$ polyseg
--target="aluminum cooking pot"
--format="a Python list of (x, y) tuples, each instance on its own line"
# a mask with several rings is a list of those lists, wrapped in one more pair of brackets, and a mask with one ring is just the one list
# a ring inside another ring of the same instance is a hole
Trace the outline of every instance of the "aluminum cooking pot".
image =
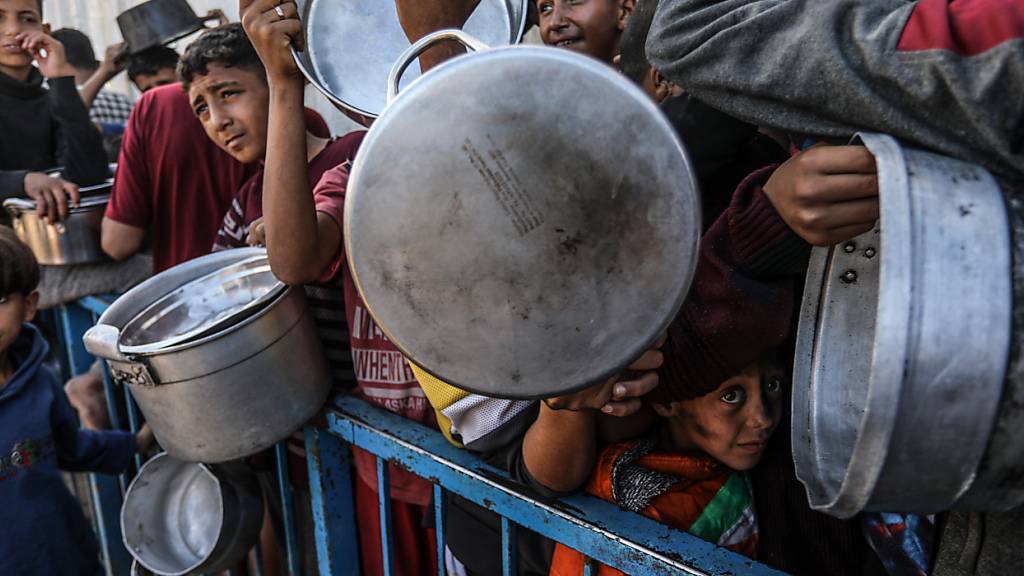
[(134, 54), (156, 46), (169, 43), (202, 29), (206, 21), (218, 19), (217, 17), (199, 18), (186, 0), (150, 0), (125, 11), (117, 16), (117, 22), (130, 54)]
[[(357, 122), (367, 127), (385, 108), (388, 74), (397, 59), (410, 45), (399, 23), (394, 2), (390, 0), (297, 0), (298, 10), (303, 26), (304, 51), (293, 50), (293, 55), (300, 69), (313, 86), (340, 110)], [(482, 0), (464, 26), (467, 32), (493, 46), (518, 43), (522, 36), (527, 16), (526, 5), (529, 0)], [(406, 79), (410, 81), (420, 73), (417, 63)]]
[[(390, 76), (389, 91), (394, 97), (402, 71), (431, 44), (453, 38), (480, 52), (453, 58), (420, 78), (392, 102), (366, 135), (349, 181), (344, 224), (348, 263), (367, 307), (389, 339), (414, 362), (438, 378), (461, 388), (496, 397), (543, 397), (563, 394), (605, 380), (637, 358), (667, 326), (684, 299), (694, 271), (700, 231), (698, 190), (687, 155), (670, 124), (647, 96), (610, 66), (566, 50), (518, 45), (490, 50), (468, 35), (453, 29), (429, 35), (405, 52)], [(501, 86), (502, 99), (493, 98), (495, 86)]]
[[(330, 390), (330, 380), (324, 355), (302, 289), (284, 288), (257, 310), (241, 309), (231, 318), (218, 318), (215, 331), (202, 330), (191, 340), (179, 341), (176, 334), (167, 334), (167, 347), (144, 341), (137, 350), (121, 343), (121, 331), (152, 304), (196, 279), (256, 255), (266, 256), (262, 249), (238, 249), (211, 254), (180, 265), (156, 275), (119, 297), (84, 335), (85, 349), (107, 360), (115, 382), (127, 385), (162, 446), (174, 457), (190, 461), (221, 462), (247, 456), (275, 444), (309, 420), (323, 405)], [(216, 306), (207, 303), (198, 308), (216, 311)]]
[(155, 574), (173, 576), (197, 573), (213, 573), (231, 568), (244, 557), (256, 542), (262, 524), (264, 505), (257, 475), (241, 462), (232, 462), (220, 465), (208, 465), (177, 460), (164, 452), (149, 460), (141, 469), (127, 490), (121, 512), (122, 541), (139, 565)]
[[(880, 227), (846, 243), (813, 251), (802, 305), (794, 372), (792, 443), (797, 475), (805, 484), (812, 507), (838, 517), (851, 517), (862, 510), (931, 513), (955, 507), (974, 483), (999, 409), (1011, 340), (1011, 255), (1006, 206), (991, 174), (974, 165), (901, 146), (889, 136), (865, 133), (859, 137), (876, 158), (881, 206)], [(997, 506), (1008, 508), (1019, 503), (1005, 500)]]
[(100, 262), (108, 259), (102, 250), (100, 238), (102, 218), (110, 197), (110, 182), (99, 185), (81, 188), (82, 199), (78, 208), (69, 207), (68, 216), (63, 222), (51, 224), (36, 215), (36, 201), (23, 198), (12, 198), (4, 201), (3, 206), (11, 216), (13, 229), (18, 237), (29, 246), (40, 264), (58, 266)]

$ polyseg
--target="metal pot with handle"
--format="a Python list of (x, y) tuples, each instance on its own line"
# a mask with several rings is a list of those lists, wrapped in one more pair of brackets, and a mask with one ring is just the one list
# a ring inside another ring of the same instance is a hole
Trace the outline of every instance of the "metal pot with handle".
[[(303, 27), (303, 50), (293, 49), (293, 55), (301, 71), (313, 86), (341, 111), (364, 126), (368, 126), (385, 108), (388, 74), (393, 64), (410, 44), (400, 26), (394, 1), (364, 0), (297, 0), (298, 11)], [(517, 43), (522, 37), (527, 15), (527, 0), (482, 0), (463, 27), (467, 32), (493, 46)], [(420, 74), (415, 63), (406, 80), (410, 81)]]
[[(390, 74), (388, 107), (367, 133), (349, 179), (344, 225), (348, 264), (369, 310), (388, 337), (407, 357), (435, 376), (461, 388), (496, 397), (541, 397), (563, 394), (607, 379), (640, 355), (669, 324), (683, 301), (693, 274), (699, 238), (699, 202), (690, 162), (673, 128), (646, 95), (608, 65), (568, 51), (544, 47), (514, 46), (490, 49), (460, 30), (445, 30), (429, 35), (407, 49)], [(427, 47), (453, 39), (478, 52), (444, 62), (397, 95), (401, 74)]]
[(162, 272), (119, 297), (84, 335), (86, 350), (107, 360), (116, 383), (127, 385), (161, 445), (175, 458), (203, 462), (223, 462), (252, 454), (277, 443), (312, 417), (323, 406), (331, 386), (325, 358), (302, 290), (284, 286), (271, 275), (263, 249), (239, 249), (207, 255)]
[(80, 192), (83, 196), (78, 207), (69, 207), (65, 221), (52, 224), (36, 215), (36, 202), (26, 198), (12, 198), (4, 201), (3, 206), (11, 216), (13, 229), (19, 238), (28, 245), (41, 265), (61, 266), (100, 262), (108, 259), (101, 246), (101, 221), (109, 200), (111, 184), (107, 183), (81, 188)]
[(216, 16), (199, 18), (186, 0), (149, 0), (127, 10), (118, 15), (116, 20), (126, 44), (127, 53), (135, 54), (156, 46), (169, 43), (202, 29), (205, 21), (216, 20)]
[(881, 213), (879, 228), (835, 247), (814, 249), (809, 267), (799, 327), (794, 371), (792, 442), (797, 475), (806, 486), (812, 508), (845, 518), (863, 510), (932, 513), (959, 506), (975, 509), (1007, 509), (1024, 501), (1024, 484), (996, 499), (981, 469), (1000, 408), (1011, 341), (1012, 289), (1011, 250), (1006, 207), (994, 178), (981, 167), (918, 150), (902, 148), (894, 138), (874, 133), (858, 136), (875, 157), (878, 171)]
[(216, 465), (184, 462), (162, 452), (145, 463), (127, 490), (121, 512), (121, 526), (124, 545), (135, 559), (134, 563), (155, 574), (163, 576), (179, 576), (196, 573), (212, 573), (233, 568), (248, 552), (256, 542), (262, 524), (264, 505), (262, 494), (256, 474), (240, 461)]

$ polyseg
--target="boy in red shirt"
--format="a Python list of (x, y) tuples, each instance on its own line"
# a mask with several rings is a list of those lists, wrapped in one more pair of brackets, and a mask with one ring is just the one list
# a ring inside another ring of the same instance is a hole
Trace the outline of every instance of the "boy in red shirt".
[[(306, 169), (308, 139), (302, 124), (304, 81), (291, 56), (289, 45), (300, 30), (295, 3), (274, 0), (240, 1), (241, 20), (265, 67), (270, 100), (264, 178), (263, 211), (265, 238), (272, 270), (284, 282), (295, 285), (329, 281), (340, 275), (343, 284), (346, 315), (350, 330), (357, 385), (355, 393), (380, 406), (432, 426), (434, 415), (404, 358), (373, 322), (356, 290), (344, 258), (342, 226), (348, 167), (344, 163), (326, 172), (317, 185)], [(430, 500), (431, 484), (393, 466), (390, 471), (394, 541), (396, 573), (412, 576), (436, 571), (435, 544), (429, 530), (420, 527)], [(357, 475), (355, 491), (363, 573), (370, 575), (383, 573), (377, 504), (375, 458), (354, 448)], [(312, 184), (316, 184), (314, 194), (308, 194)]]

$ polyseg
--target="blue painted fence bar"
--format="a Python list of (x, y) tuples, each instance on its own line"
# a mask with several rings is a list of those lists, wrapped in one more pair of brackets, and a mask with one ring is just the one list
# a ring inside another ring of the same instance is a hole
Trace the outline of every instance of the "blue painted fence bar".
[[(388, 483), (388, 461), (434, 482), (434, 520), (437, 533), (438, 575), (445, 576), (445, 501), (449, 491), (501, 515), (503, 575), (517, 574), (517, 527), (521, 526), (572, 547), (587, 556), (584, 575), (596, 574), (598, 561), (630, 574), (687, 574), (704, 576), (765, 575), (782, 573), (690, 535), (617, 508), (611, 504), (583, 494), (557, 500), (542, 500), (510, 479), (506, 473), (449, 444), (441, 434), (350, 396), (336, 397), (318, 421), (304, 430), (317, 572), (323, 576), (357, 576), (360, 572), (359, 553), (350, 446), (358, 447), (377, 456), (379, 513), (385, 575), (394, 574), (395, 543), (392, 537), (391, 510)], [(128, 574), (131, 559), (121, 542), (119, 514), (124, 489), (132, 476), (123, 473), (120, 477), (89, 475), (96, 530), (109, 576)], [(72, 376), (87, 371), (92, 360), (81, 344), (81, 336), (107, 307), (107, 298), (89, 297), (57, 310), (57, 324)], [(302, 554), (298, 546), (294, 494), (288, 479), (286, 446), (283, 442), (275, 448), (278, 487), (282, 501), (288, 572), (294, 576), (302, 574)], [(121, 424), (117, 398), (123, 398), (129, 430), (137, 431), (141, 418), (128, 391), (118, 390), (105, 379), (111, 423)]]

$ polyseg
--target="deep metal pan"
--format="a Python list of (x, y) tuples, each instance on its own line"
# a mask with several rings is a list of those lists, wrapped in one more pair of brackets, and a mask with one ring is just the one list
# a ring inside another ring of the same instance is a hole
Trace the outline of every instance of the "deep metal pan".
[[(366, 126), (381, 113), (385, 106), (388, 74), (398, 58), (410, 45), (399, 24), (394, 1), (388, 0), (296, 0), (303, 25), (304, 50), (292, 52), (300, 68), (311, 84), (344, 113)], [(482, 0), (465, 25), (466, 32), (492, 46), (518, 43), (523, 34), (526, 18), (526, 0)], [(410, 82), (419, 75), (418, 63), (406, 75), (405, 82)]]
[[(392, 342), (429, 373), (462, 388), (498, 397), (543, 397), (567, 393), (605, 379), (639, 356), (671, 321), (685, 297), (695, 265), (700, 229), (697, 189), (689, 160), (671, 125), (648, 97), (609, 65), (568, 51), (545, 47), (512, 46), (490, 49), (455, 29), (429, 35), (406, 52), (393, 70), (389, 91), (394, 95), (402, 70), (434, 42), (456, 39), (481, 52), (451, 59), (414, 82), (392, 102), (369, 131), (352, 170), (345, 207), (345, 237), (349, 266), (367, 307)], [(499, 85), (502, 98), (492, 97)]]
[(81, 200), (77, 208), (69, 207), (68, 216), (64, 221), (52, 224), (36, 215), (36, 202), (27, 198), (12, 198), (4, 201), (3, 206), (11, 216), (13, 228), (18, 237), (30, 247), (40, 264), (54, 266), (64, 266), (106, 261), (107, 257), (101, 247), (100, 230), (102, 218), (109, 200), (111, 183), (80, 188)]

